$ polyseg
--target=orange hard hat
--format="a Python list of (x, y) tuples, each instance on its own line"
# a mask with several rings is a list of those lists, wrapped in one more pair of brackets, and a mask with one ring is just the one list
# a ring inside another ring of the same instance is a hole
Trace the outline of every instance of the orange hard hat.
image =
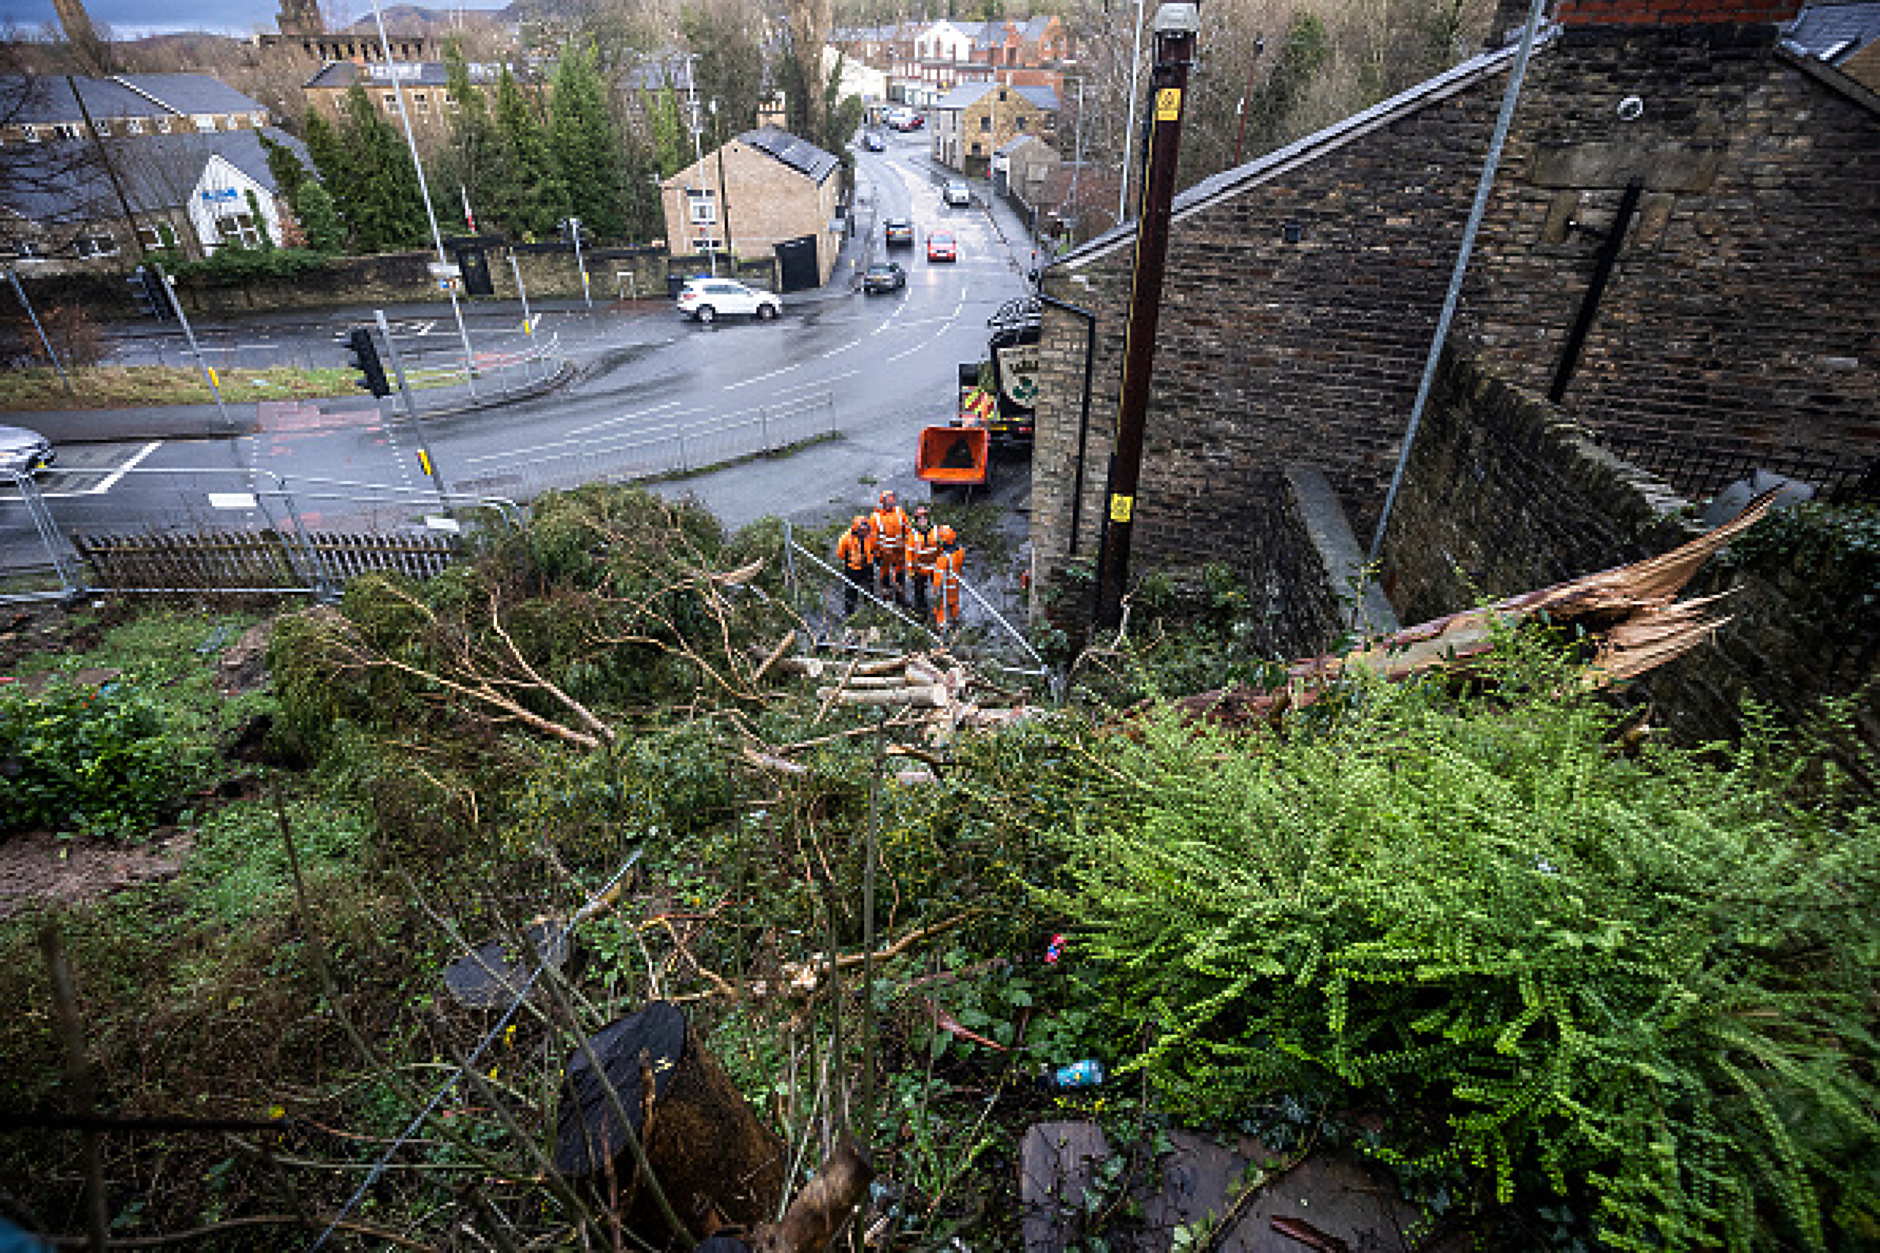
[(935, 536), (939, 543), (945, 544), (955, 542), (956, 534), (952, 527), (942, 524), (936, 529)]
[(851, 525), (852, 529), (867, 529), (868, 525), (867, 519), (861, 515), (853, 517)]
[(878, 499), (880, 504), (885, 507), (889, 505), (895, 498), (895, 492), (891, 489), (884, 489), (880, 494)]

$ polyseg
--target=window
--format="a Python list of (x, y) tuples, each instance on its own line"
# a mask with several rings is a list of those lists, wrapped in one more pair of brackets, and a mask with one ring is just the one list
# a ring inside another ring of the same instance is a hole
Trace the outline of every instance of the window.
[(141, 225), (138, 232), (141, 243), (147, 248), (156, 249), (169, 249), (177, 246), (177, 237), (173, 228), (167, 221), (150, 224)]
[(687, 190), (689, 220), (696, 225), (712, 225), (717, 223), (717, 212), (712, 190)]
[(415, 114), (421, 117), (428, 117), (430, 113), (427, 92), (414, 92), (412, 98)]
[(30, 144), (34, 144), (39, 143), (41, 138), (37, 127), (32, 125), (23, 125), (21, 129), (24, 140)]
[(157, 132), (161, 134), (168, 134), (171, 130), (171, 119), (167, 117), (158, 117), (155, 123)]
[(388, 112), (395, 112), (397, 107), (397, 96), (395, 92), (386, 92), (382, 94), (382, 102), (384, 109)]
[(94, 123), (94, 129), (98, 136), (103, 137), (111, 137), (111, 123), (107, 121), (98, 121)]
[(81, 124), (71, 123), (59, 123), (54, 125), (53, 130), (56, 138), (64, 140), (80, 140), (83, 136)]
[(219, 129), (214, 115), (196, 115), (193, 121), (198, 132), (205, 133), (215, 132)]
[(144, 127), (142, 119), (134, 118), (125, 120), (125, 129), (127, 134), (132, 135), (142, 135)]
[(265, 113), (256, 113), (251, 115), (251, 125), (257, 129), (265, 126), (267, 119)]
[(74, 250), (80, 258), (115, 255), (119, 250), (114, 236), (108, 232), (94, 234), (79, 236), (74, 242)]
[(983, 133), (992, 131), (992, 117), (983, 115), (980, 119), (980, 129)]
[(246, 247), (259, 247), (261, 239), (253, 218), (249, 213), (240, 213), (223, 215), (217, 218), (217, 227), (224, 243), (240, 245)]
[(1021, 114), (1016, 116), (1015, 121), (1015, 129), (1019, 132), (1025, 132), (1027, 124), (1027, 117)]
[(972, 155), (981, 155), (981, 144), (976, 141), (971, 144), (970, 150)]
[(35, 241), (27, 239), (13, 240), (13, 246), (16, 256), (23, 260), (40, 258), (42, 254), (41, 248)]

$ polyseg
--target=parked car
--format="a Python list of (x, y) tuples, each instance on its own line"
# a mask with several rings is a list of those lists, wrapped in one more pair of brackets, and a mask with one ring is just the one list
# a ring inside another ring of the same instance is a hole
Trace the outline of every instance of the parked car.
[(885, 222), (885, 243), (887, 247), (905, 246), (912, 247), (915, 242), (915, 232), (912, 223), (906, 219), (890, 218)]
[(695, 279), (685, 283), (677, 299), (677, 309), (689, 317), (703, 323), (711, 323), (721, 316), (746, 315), (762, 320), (778, 318), (782, 310), (781, 299), (772, 293), (752, 288), (731, 280), (718, 278)]
[(880, 152), (885, 150), (886, 146), (884, 138), (877, 132), (869, 131), (864, 136), (864, 146), (867, 151)]
[(38, 433), (29, 429), (0, 425), (0, 475), (30, 475), (52, 464), (56, 456), (50, 441)]
[(954, 237), (948, 232), (933, 231), (929, 234), (927, 248), (927, 259), (931, 262), (952, 262), (957, 260), (957, 250)]
[(862, 286), (865, 294), (887, 293), (904, 288), (906, 281), (905, 270), (897, 263), (876, 263), (868, 267), (863, 276)]
[(943, 199), (948, 206), (970, 206), (972, 199), (971, 188), (963, 181), (950, 181), (945, 184), (943, 191)]

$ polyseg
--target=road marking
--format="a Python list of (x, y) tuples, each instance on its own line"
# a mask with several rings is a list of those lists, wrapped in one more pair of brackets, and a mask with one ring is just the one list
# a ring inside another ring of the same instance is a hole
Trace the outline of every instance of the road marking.
[(147, 444), (98, 484), (86, 492), (92, 495), (103, 495), (113, 487), (131, 470), (135, 468), (161, 446), (162, 441), (153, 441)]
[(799, 369), (803, 363), (799, 362), (785, 367), (732, 384), (723, 386), (720, 390), (725, 391), (736, 390), (756, 384)]
[(681, 402), (675, 400), (656, 406), (624, 414), (566, 432), (566, 436), (571, 437), (594, 432), (610, 426), (640, 418), (677, 407)]
[(821, 355), (822, 360), (833, 357), (849, 351), (860, 346), (862, 342), (859, 339), (848, 344), (843, 345), (829, 351)]

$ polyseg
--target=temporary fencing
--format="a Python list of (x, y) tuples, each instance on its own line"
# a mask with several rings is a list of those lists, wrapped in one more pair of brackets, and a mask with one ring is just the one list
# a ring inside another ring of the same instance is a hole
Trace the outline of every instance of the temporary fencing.
[(0, 506), (17, 502), (31, 519), (38, 552), (30, 540), (13, 545), (6, 563), (12, 572), (39, 573), (45, 585), (0, 593), (0, 603), (69, 597), (96, 591), (158, 595), (272, 592), (333, 597), (353, 578), (376, 571), (430, 578), (462, 557), (465, 535), (520, 524), (520, 506), (499, 497), (454, 495), (445, 500), (425, 489), (308, 477), (291, 482), (272, 472), (224, 467), (191, 469), (128, 467), (112, 474), (162, 498), (164, 508), (133, 535), (99, 516), (95, 499), (84, 492), (44, 492), (30, 474), (13, 478), (13, 492), (0, 491)]
[(782, 450), (836, 434), (833, 394), (824, 390), (804, 397), (728, 412), (694, 423), (656, 425), (618, 431), (590, 431), (573, 437), (497, 454), (461, 459), (454, 463), (453, 489), (530, 498), (539, 491), (593, 481), (628, 482), (684, 474)]

